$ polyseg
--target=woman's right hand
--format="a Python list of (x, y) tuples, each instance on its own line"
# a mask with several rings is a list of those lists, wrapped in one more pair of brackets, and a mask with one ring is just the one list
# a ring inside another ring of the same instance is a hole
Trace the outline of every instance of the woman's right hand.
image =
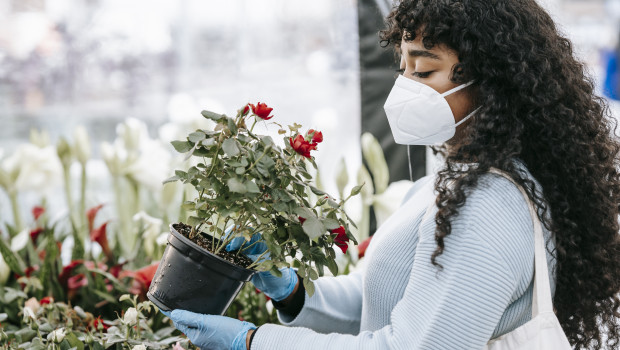
[[(267, 271), (257, 273), (253, 275), (251, 281), (256, 288), (275, 301), (279, 302), (285, 299), (293, 293), (298, 282), (298, 278), (296, 272), (291, 268), (283, 268), (279, 270), (282, 274), (282, 277), (278, 277)], [(255, 262), (258, 259), (263, 260), (269, 257), (269, 253), (264, 254), (267, 250), (267, 245), (263, 242), (258, 242), (261, 238), (261, 234), (256, 232), (248, 243), (243, 237), (234, 238), (226, 247), (226, 251), (233, 251), (245, 247), (250, 247), (242, 252)]]

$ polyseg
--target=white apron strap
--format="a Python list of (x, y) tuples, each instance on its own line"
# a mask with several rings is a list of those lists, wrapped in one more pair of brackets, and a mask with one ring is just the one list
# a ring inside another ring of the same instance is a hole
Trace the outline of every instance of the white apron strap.
[(540, 313), (549, 312), (553, 312), (553, 308), (546, 255), (543, 232), (541, 223), (534, 206), (523, 187), (516, 183), (507, 173), (495, 168), (491, 168), (489, 172), (505, 177), (517, 186), (527, 201), (530, 213), (533, 223), (535, 238), (535, 274), (532, 307), (532, 319)]

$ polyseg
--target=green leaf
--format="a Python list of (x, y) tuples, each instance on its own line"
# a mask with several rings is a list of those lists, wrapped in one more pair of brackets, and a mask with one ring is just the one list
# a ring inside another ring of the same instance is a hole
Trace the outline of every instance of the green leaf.
[(322, 191), (317, 188), (313, 186), (310, 186), (311, 191), (316, 195), (318, 196), (322, 196), (327, 195), (327, 193), (323, 191)]
[(184, 153), (190, 151), (194, 146), (193, 142), (187, 141), (172, 141), (171, 143), (177, 152)]
[(332, 208), (338, 209), (340, 206), (340, 205), (331, 199), (328, 199), (327, 202)]
[(190, 216), (187, 220), (189, 225), (194, 226), (196, 226), (202, 222), (202, 219), (198, 217), (194, 216)]
[(228, 138), (230, 139), (223, 140), (225, 141), (222, 144), (222, 148), (227, 155), (231, 157), (237, 156), (240, 152), (239, 148), (236, 141), (233, 139)]
[(325, 227), (322, 222), (315, 217), (307, 217), (302, 226), (304, 231), (311, 239), (315, 239), (323, 235), (326, 231)]
[(245, 186), (248, 193), (259, 193), (261, 192), (259, 188), (256, 184), (256, 183), (250, 180), (249, 180), (245, 182)]
[(323, 223), (328, 230), (332, 230), (336, 229), (340, 227), (340, 223), (336, 220), (328, 218), (324, 218), (326, 219), (323, 219)]
[(64, 340), (68, 341), (68, 342), (71, 346), (76, 348), (78, 350), (84, 350), (84, 344), (80, 341), (79, 341), (74, 333), (70, 331), (70, 332), (67, 333)]
[(218, 121), (224, 117), (224, 115), (218, 114), (210, 111), (204, 110), (201, 113), (205, 118), (210, 119), (217, 122)]
[(273, 262), (270, 260), (266, 260), (257, 265), (257, 270), (262, 271), (270, 271), (273, 266)]
[(328, 259), (327, 264), (328, 267), (333, 276), (337, 276), (339, 272), (338, 266), (335, 261), (335, 260), (332, 259)]
[(228, 187), (231, 192), (241, 193), (245, 193), (247, 192), (247, 188), (246, 187), (239, 179), (235, 178), (232, 178), (228, 179), (227, 184)]
[(303, 284), (307, 294), (308, 294), (309, 297), (313, 296), (315, 290), (313, 282), (309, 279), (308, 278), (304, 278), (303, 280)]
[(22, 275), (24, 274), (20, 266), (18, 258), (16, 256), (10, 249), (6, 244), (5, 239), (0, 239), (0, 254), (2, 254), (2, 257), (11, 270), (15, 273)]
[(206, 138), (206, 134), (203, 132), (199, 130), (198, 131), (191, 133), (188, 136), (188, 140), (194, 143), (196, 143), (205, 139)]
[(235, 169), (235, 173), (238, 175), (243, 175), (245, 172), (245, 168), (243, 167), (238, 167)]
[(268, 178), (271, 174), (270, 175), (271, 170), (275, 167), (275, 163), (271, 157), (264, 155), (257, 164), (256, 167), (260, 174)]
[(236, 135), (238, 130), (234, 120), (231, 118), (227, 118), (227, 124), (229, 129), (232, 134), (232, 135)]
[(192, 154), (192, 155), (200, 157), (210, 156), (211, 155), (211, 151), (209, 149), (202, 147), (199, 147), (195, 148)]
[(171, 177), (170, 177), (162, 182), (162, 184), (164, 184), (174, 182), (180, 180), (180, 177), (179, 177), (175, 175)]
[(261, 138), (261, 141), (266, 147), (274, 145), (274, 143), (273, 139), (269, 136), (265, 136)]
[(317, 271), (315, 269), (311, 268), (310, 270), (309, 268), (309, 276), (311, 280), (315, 280), (319, 278)]

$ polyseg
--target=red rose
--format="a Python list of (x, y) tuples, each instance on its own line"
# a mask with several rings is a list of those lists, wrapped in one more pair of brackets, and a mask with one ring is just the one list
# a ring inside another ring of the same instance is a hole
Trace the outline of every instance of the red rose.
[(103, 332), (107, 332), (107, 329), (111, 326), (106, 325), (104, 321), (102, 320), (101, 316), (98, 316), (93, 322), (93, 327), (95, 330), (99, 330), (99, 325), (101, 325), (102, 329)]
[(54, 299), (52, 297), (48, 296), (44, 297), (40, 300), (40, 305), (42, 306), (48, 304), (50, 304), (54, 302)]
[(35, 221), (39, 219), (39, 218), (45, 211), (44, 207), (36, 206), (32, 209), (33, 218), (34, 216)]
[(311, 140), (312, 142), (317, 144), (322, 142), (323, 141), (323, 137), (322, 132), (311, 129), (308, 132), (308, 136), (311, 136), (312, 138)]
[(248, 114), (250, 108), (250, 104), (247, 104), (244, 108), (242, 114), (244, 116)]
[(30, 237), (34, 245), (35, 244), (36, 244), (37, 239), (40, 234), (44, 231), (42, 227), (41, 229), (40, 227), (35, 229), (30, 232)]
[(303, 224), (306, 220), (306, 219), (300, 216), (298, 216), (298, 218), (301, 224), (303, 225)]
[(267, 120), (272, 119), (270, 118), (274, 117), (269, 115), (273, 109), (273, 108), (268, 107), (265, 103), (258, 102), (256, 106), (254, 104), (250, 104), (253, 113), (262, 119)]
[(360, 258), (364, 257), (366, 251), (371, 240), (373, 236), (370, 236), (370, 237), (366, 239), (358, 245), (358, 257)]
[(76, 290), (87, 285), (88, 285), (88, 280), (85, 274), (84, 273), (80, 273), (67, 279), (67, 285), (70, 291), (71, 290)]
[(333, 234), (337, 234), (337, 235), (334, 239), (334, 241), (335, 245), (339, 247), (342, 251), (344, 253), (346, 253), (348, 246), (347, 242), (349, 242), (349, 238), (346, 234), (345, 229), (342, 225), (339, 228), (329, 231)]
[(296, 152), (307, 158), (311, 158), (310, 151), (316, 150), (316, 143), (311, 143), (306, 140), (302, 135), (298, 134), (295, 138), (289, 138), (290, 145)]
[(90, 237), (91, 241), (97, 242), (101, 247), (109, 262), (113, 260), (113, 254), (109, 246), (106, 232), (107, 222), (102, 224), (99, 228), (95, 229), (90, 232)]

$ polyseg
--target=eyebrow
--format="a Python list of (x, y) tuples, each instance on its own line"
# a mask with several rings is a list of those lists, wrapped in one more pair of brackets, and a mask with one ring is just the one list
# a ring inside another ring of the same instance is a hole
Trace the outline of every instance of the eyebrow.
[(410, 49), (407, 54), (411, 57), (424, 57), (433, 59), (438, 60), (440, 60), (440, 57), (435, 54), (430, 52), (431, 51), (420, 50)]

